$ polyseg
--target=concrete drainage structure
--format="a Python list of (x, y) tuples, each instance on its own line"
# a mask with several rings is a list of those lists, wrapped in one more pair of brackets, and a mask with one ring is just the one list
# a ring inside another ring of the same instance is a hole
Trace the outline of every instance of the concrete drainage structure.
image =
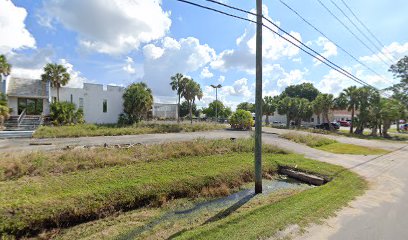
[(328, 180), (324, 178), (314, 175), (298, 171), (290, 168), (284, 167), (279, 167), (278, 173), (279, 171), (279, 173), (306, 183), (308, 183), (316, 186), (320, 186), (328, 182)]

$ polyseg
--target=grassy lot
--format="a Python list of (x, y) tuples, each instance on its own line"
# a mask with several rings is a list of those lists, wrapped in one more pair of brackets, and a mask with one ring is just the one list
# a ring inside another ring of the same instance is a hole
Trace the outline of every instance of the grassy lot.
[(92, 124), (85, 124), (69, 126), (42, 126), (37, 129), (33, 136), (35, 138), (54, 138), (73, 137), (96, 136), (105, 136), (130, 135), (160, 133), (192, 132), (217, 130), (226, 128), (226, 125), (221, 124), (201, 123), (196, 123), (192, 124), (186, 123), (179, 124), (167, 123), (140, 123), (132, 126), (122, 127), (116, 125), (100, 124), (102, 125)]
[(338, 154), (345, 154), (368, 155), (376, 155), (388, 153), (389, 151), (382, 149), (365, 147), (351, 144), (340, 143), (335, 140), (325, 137), (308, 134), (286, 133), (281, 135), (283, 138), (299, 143), (305, 144), (310, 147), (330, 152)]
[[(151, 145), (136, 145), (128, 149), (111, 149), (105, 148), (64, 150), (52, 152), (38, 152), (18, 154), (16, 153), (5, 153), (0, 156), (0, 181), (7, 180), (14, 180), (26, 176), (39, 176), (60, 175), (65, 173), (116, 166), (123, 166), (143, 162), (191, 156), (207, 156), (217, 154), (224, 154), (244, 152), (253, 152), (253, 140), (249, 139), (237, 139), (236, 141), (224, 140), (213, 140), (197, 139), (197, 140), (186, 142), (179, 142)], [(262, 150), (267, 153), (276, 153), (283, 154), (286, 152), (271, 145), (265, 145)]]
[[(155, 159), (139, 153), (141, 149), (117, 149), (116, 162), (107, 159), (105, 150), (71, 150), (61, 153), (44, 153), (42, 157), (56, 162), (60, 161), (62, 168), (67, 167), (65, 171), (59, 171), (56, 164), (47, 165), (48, 160), (39, 163), (35, 172), (24, 172), (11, 178), (4, 178), (0, 184), (0, 234), (23, 236), (28, 233), (35, 234), (50, 228), (62, 228), (135, 208), (146, 206), (159, 206), (173, 199), (224, 196), (245, 183), (252, 180), (253, 172), (253, 145), (251, 140), (240, 140), (233, 142), (226, 140), (200, 140), (192, 143), (167, 144), (147, 147), (147, 151), (158, 152)], [(314, 221), (331, 213), (362, 192), (366, 183), (356, 175), (340, 167), (307, 159), (299, 155), (289, 154), (272, 146), (264, 146), (264, 173), (275, 174), (279, 166), (297, 167), (298, 169), (335, 179), (322, 188), (329, 188), (332, 193), (339, 197), (339, 201), (321, 203), (319, 207), (326, 209), (320, 214), (314, 212), (309, 218), (309, 210), (297, 219)], [(255, 211), (259, 208), (269, 206), (267, 202), (261, 203), (250, 209)], [(292, 194), (288, 194), (284, 197), (274, 198), (277, 204), (281, 202), (275, 199), (284, 199)], [(83, 160), (86, 168), (78, 167)], [(145, 214), (147, 218), (155, 214), (150, 212)], [(312, 200), (323, 199), (316, 195)], [(214, 155), (207, 154), (209, 150), (214, 151)], [(88, 156), (98, 156), (88, 161)], [(21, 161), (21, 167), (29, 162)], [(292, 210), (283, 208), (283, 212)], [(29, 155), (19, 155), (25, 158)], [(92, 164), (99, 161), (103, 163)], [(269, 233), (269, 229), (263, 229)], [(320, 195), (319, 191), (314, 193)]]
[[(299, 189), (282, 190), (266, 195), (257, 195), (236, 210), (230, 215), (220, 220), (209, 223), (207, 221), (226, 209), (218, 209), (218, 211), (204, 210), (186, 218), (180, 218), (174, 217), (166, 218), (167, 214), (175, 209), (188, 209), (192, 207), (191, 201), (184, 199), (169, 202), (160, 208), (144, 208), (128, 212), (115, 217), (111, 217), (79, 225), (62, 231), (58, 233), (57, 239), (166, 239), (170, 238), (193, 239), (263, 239), (274, 235), (279, 231), (293, 224), (297, 224), (302, 228), (312, 223), (319, 223), (325, 218), (334, 215), (335, 211), (346, 205), (354, 197), (361, 194), (367, 186), (365, 182), (355, 174), (340, 167), (299, 158), (293, 161), (275, 160), (279, 165), (299, 166), (298, 168), (328, 176), (334, 180), (323, 186), (304, 191)], [(135, 235), (135, 230), (148, 226), (151, 222), (156, 223), (151, 229)]]
[(323, 164), (326, 174), (335, 178), (330, 182), (323, 186), (307, 190), (283, 199), (278, 200), (272, 204), (262, 204), (246, 211), (240, 211), (216, 222), (209, 223), (185, 232), (180, 232), (176, 239), (265, 239), (276, 234), (287, 227), (294, 224), (298, 225), (302, 228), (312, 223), (320, 223), (323, 219), (334, 215), (335, 212), (344, 206), (356, 196), (362, 194), (367, 185), (360, 177), (351, 172), (332, 165)]

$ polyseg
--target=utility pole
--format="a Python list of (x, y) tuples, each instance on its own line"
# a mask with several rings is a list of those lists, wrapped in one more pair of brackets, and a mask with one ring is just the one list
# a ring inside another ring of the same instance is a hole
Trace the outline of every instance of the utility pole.
[(255, 193), (257, 194), (262, 193), (262, 26), (262, 0), (256, 0), (257, 17), (256, 40), (256, 82), (255, 105), (255, 146), (254, 150), (255, 160)]
[(218, 104), (217, 106), (218, 102), (217, 93), (218, 88), (220, 88), (223, 86), (220, 84), (216, 85), (218, 86), (213, 85), (209, 85), (214, 88), (215, 88), (216, 92), (216, 105), (215, 103), (216, 111), (216, 121), (218, 124)]

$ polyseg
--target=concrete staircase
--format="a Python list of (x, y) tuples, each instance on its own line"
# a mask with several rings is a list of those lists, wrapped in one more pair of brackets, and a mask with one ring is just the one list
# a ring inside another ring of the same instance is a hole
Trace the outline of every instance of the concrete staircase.
[(19, 120), (19, 116), (12, 116), (7, 120), (4, 122), (5, 129), (4, 131), (0, 131), (0, 138), (23, 138), (32, 137), (32, 135), (37, 128), (42, 124), (42, 119), (43, 119), (41, 115), (25, 115), (20, 119), (20, 123)]

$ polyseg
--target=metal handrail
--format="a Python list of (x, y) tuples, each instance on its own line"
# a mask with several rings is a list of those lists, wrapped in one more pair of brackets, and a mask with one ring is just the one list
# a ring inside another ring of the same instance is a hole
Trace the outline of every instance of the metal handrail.
[(26, 114), (26, 109), (24, 109), (21, 114), (20, 113), (18, 120), (17, 118), (17, 123), (18, 127), (19, 127), (22, 120)]

